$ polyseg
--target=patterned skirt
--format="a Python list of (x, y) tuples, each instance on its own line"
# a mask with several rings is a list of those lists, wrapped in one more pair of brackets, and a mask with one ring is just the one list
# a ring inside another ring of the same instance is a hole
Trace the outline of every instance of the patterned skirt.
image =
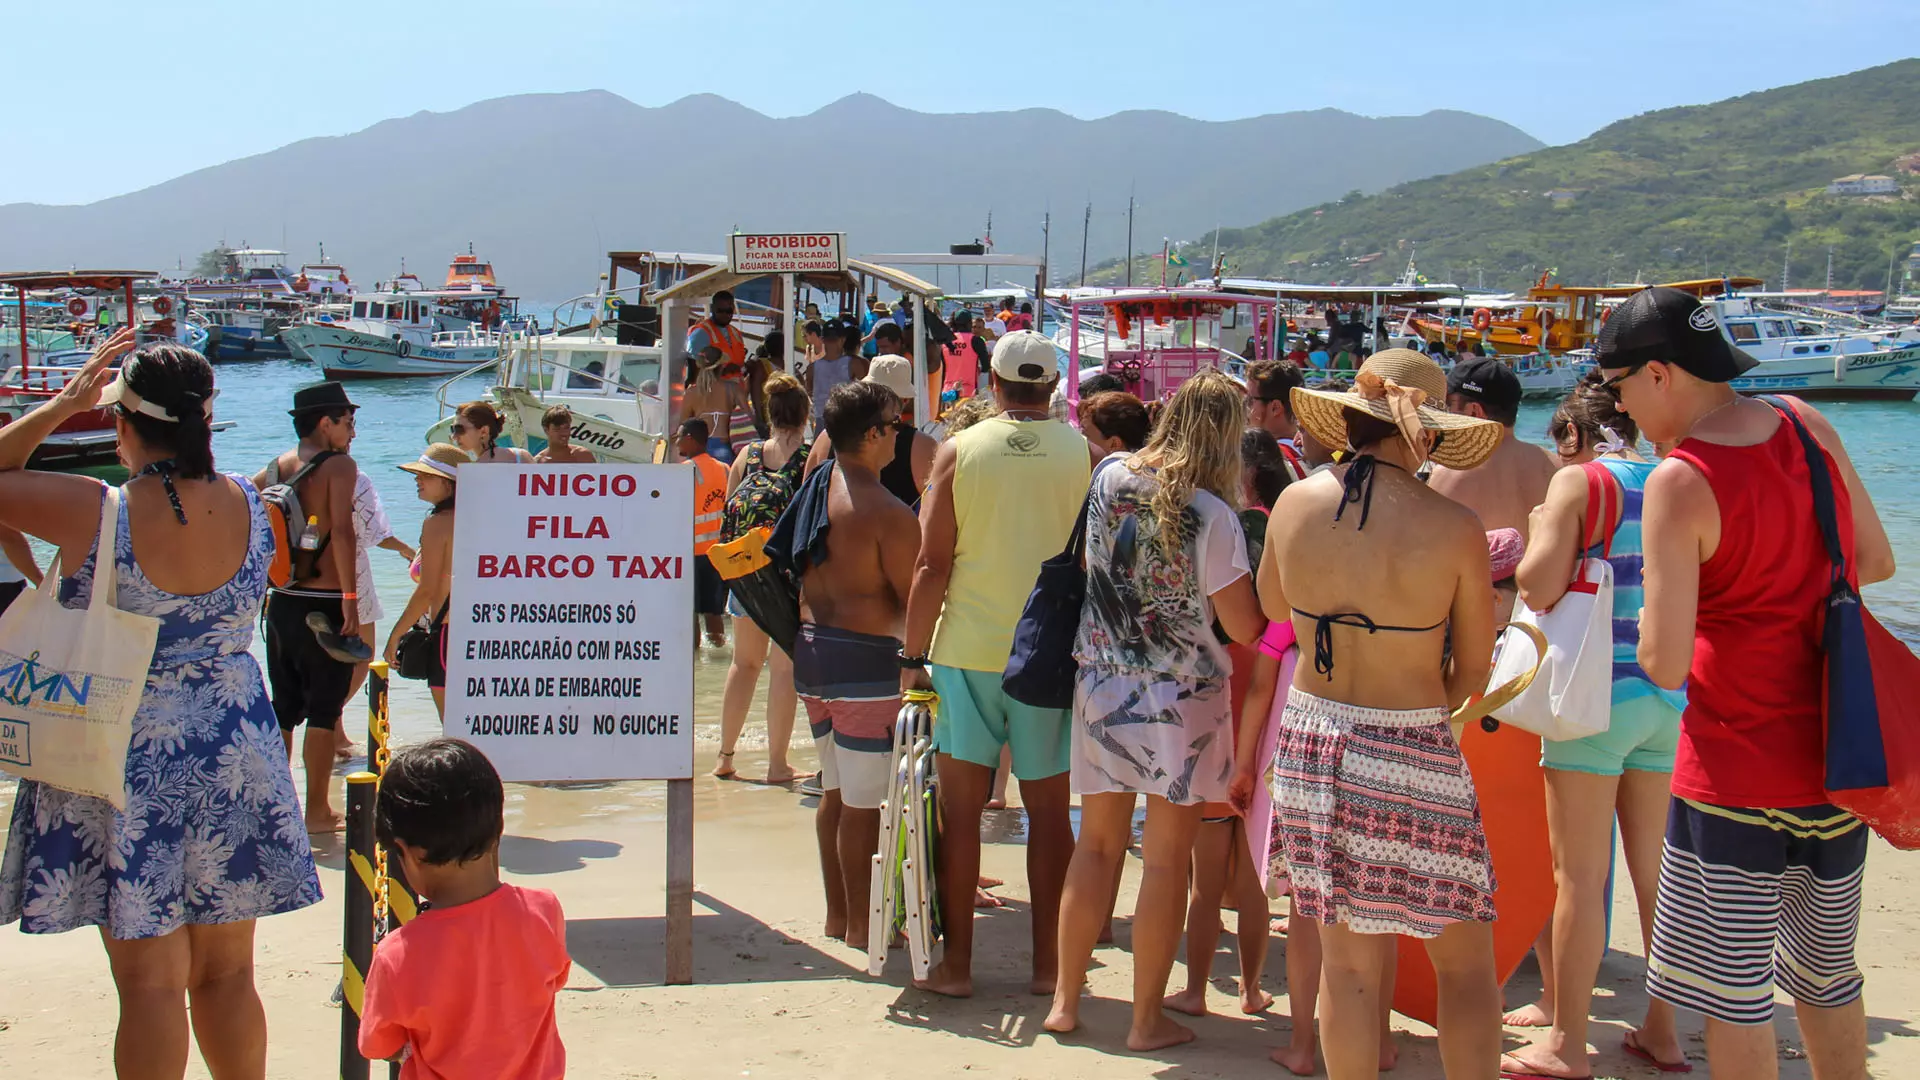
[(1470, 773), (1452, 734), (1445, 708), (1399, 711), (1359, 708), (1291, 689), (1283, 712), (1271, 790), (1276, 811), (1272, 871), (1291, 875), (1296, 914), (1327, 924), (1343, 923), (1354, 932), (1434, 938), (1451, 922), (1494, 920), (1494, 874)]

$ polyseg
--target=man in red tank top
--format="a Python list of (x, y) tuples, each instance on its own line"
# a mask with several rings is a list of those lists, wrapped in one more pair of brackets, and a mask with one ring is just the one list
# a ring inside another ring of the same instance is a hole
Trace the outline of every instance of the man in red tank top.
[[(1867, 835), (1865, 826), (1827, 801), (1824, 779), (1820, 621), (1832, 574), (1814, 516), (1806, 458), (1791, 425), (1768, 403), (1739, 397), (1728, 383), (1756, 364), (1723, 337), (1714, 309), (1678, 289), (1652, 288), (1635, 295), (1616, 310), (1600, 333), (1595, 355), (1608, 389), (1655, 443), (1678, 443), (1647, 483), (1643, 516), (1645, 560), (1639, 662), (1652, 682), (1687, 692), (1649, 960), (1649, 990), (1655, 997), (1705, 1014), (1708, 1057), (1714, 1075), (1768, 1080), (1778, 1075), (1772, 999), (1776, 980), (1792, 996), (1814, 1076), (1864, 1078), (1866, 1034), (1861, 975), (1854, 959)], [(1894, 560), (1884, 529), (1833, 427), (1814, 409), (1787, 399), (1827, 453), (1824, 465), (1845, 482), (1838, 496), (1842, 541), (1862, 584), (1891, 577)]]

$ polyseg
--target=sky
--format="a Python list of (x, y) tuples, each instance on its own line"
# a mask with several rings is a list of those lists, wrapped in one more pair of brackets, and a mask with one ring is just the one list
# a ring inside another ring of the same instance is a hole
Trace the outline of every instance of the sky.
[(923, 112), (972, 112), (1048, 106), (1085, 119), (1131, 109), (1162, 109), (1212, 121), (1326, 106), (1378, 117), (1452, 108), (1497, 117), (1553, 145), (1578, 140), (1613, 121), (1653, 109), (1703, 102), (1887, 63), (1920, 52), (1920, 1), (1906, 0), (1618, 0), (1603, 4), (1452, 5), (1391, 0), (1338, 4), (1289, 0), (1210, 0), (1197, 4), (1103, 0), (990, 3), (716, 0), (549, 0), (540, 4), (474, 0), (441, 6), (333, 0), (317, 4), (95, 0), (82, 7), (0, 0), (0, 73), (9, 88), (6, 149), (0, 152), (0, 202), (86, 203), (308, 137), (351, 133), (388, 118), (519, 93), (603, 89), (652, 107), (698, 92), (718, 93), (771, 116), (800, 115), (859, 90)]

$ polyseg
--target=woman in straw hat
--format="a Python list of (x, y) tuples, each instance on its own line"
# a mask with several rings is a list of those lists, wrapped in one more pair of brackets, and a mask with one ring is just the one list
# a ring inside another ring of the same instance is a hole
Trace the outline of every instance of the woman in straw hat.
[(1126, 1045), (1140, 1052), (1188, 1041), (1194, 1034), (1161, 1011), (1165, 988), (1185, 916), (1188, 865), (1205, 801), (1225, 801), (1234, 763), (1229, 658), (1213, 631), (1216, 616), (1233, 639), (1248, 644), (1264, 630), (1236, 508), (1241, 488), (1238, 446), (1244, 421), (1244, 390), (1224, 374), (1207, 370), (1186, 381), (1174, 396), (1144, 449), (1099, 472), (1090, 492), (1086, 521), (1087, 594), (1074, 650), (1080, 664), (1071, 731), (1071, 786), (1082, 802), (1082, 829), (1068, 871), (1060, 912), (1059, 966), (1047, 1031), (1073, 1031), (1091, 952), (1109, 915), (1114, 869), (1127, 848), (1137, 795), (1147, 795), (1143, 879), (1135, 913), (1133, 1018)]
[[(1394, 954), (1396, 933), (1427, 939), (1445, 1009), (1438, 1035), (1447, 1076), (1483, 1078), (1499, 1073), (1499, 998), (1492, 953), (1493, 872), (1472, 782), (1448, 722), (1451, 711), (1485, 685), (1494, 640), (1486, 535), (1472, 512), (1429, 490), (1414, 474), (1428, 459), (1462, 470), (1484, 462), (1504, 434), (1497, 423), (1447, 413), (1425, 403), (1444, 400), (1446, 378), (1430, 358), (1398, 348), (1368, 358), (1349, 392), (1293, 390), (1294, 415), (1317, 442), (1349, 450), (1343, 465), (1289, 486), (1273, 509), (1257, 590), (1269, 617), (1292, 620), (1300, 642), (1312, 641), (1313, 663), (1299, 665), (1283, 714), (1272, 786), (1278, 821), (1274, 853), (1293, 883), (1295, 924), (1318, 923), (1324, 945), (1326, 998), (1321, 1027), (1329, 1074), (1341, 1080), (1378, 1074), (1383, 971)], [(1259, 764), (1243, 754), (1234, 782), (1236, 796), (1250, 788)]]
[(444, 717), (446, 637), (450, 595), (457, 472), (461, 465), (471, 463), (467, 452), (454, 444), (434, 443), (415, 460), (396, 467), (415, 476), (418, 497), (431, 507), (422, 527), (412, 574), (416, 587), (391, 630), (383, 658), (392, 666), (400, 638), (424, 618), (431, 617), (428, 685), (437, 709)]

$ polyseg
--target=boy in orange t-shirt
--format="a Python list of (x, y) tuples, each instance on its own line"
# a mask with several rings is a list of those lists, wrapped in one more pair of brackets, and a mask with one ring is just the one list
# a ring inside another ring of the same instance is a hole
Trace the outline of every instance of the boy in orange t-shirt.
[(553, 893), (501, 883), (497, 848), (503, 831), (504, 790), (495, 769), (479, 750), (460, 740), (438, 739), (395, 754), (384, 773), (376, 806), (376, 832), (423, 900), (433, 905), (380, 942), (368, 973), (358, 1046), (369, 1060), (404, 1058), (401, 1080), (459, 1080), (482, 1077), (504, 1080), (545, 1080), (565, 1076), (565, 1052), (556, 1028), (554, 1002), (570, 971), (563, 914)]

